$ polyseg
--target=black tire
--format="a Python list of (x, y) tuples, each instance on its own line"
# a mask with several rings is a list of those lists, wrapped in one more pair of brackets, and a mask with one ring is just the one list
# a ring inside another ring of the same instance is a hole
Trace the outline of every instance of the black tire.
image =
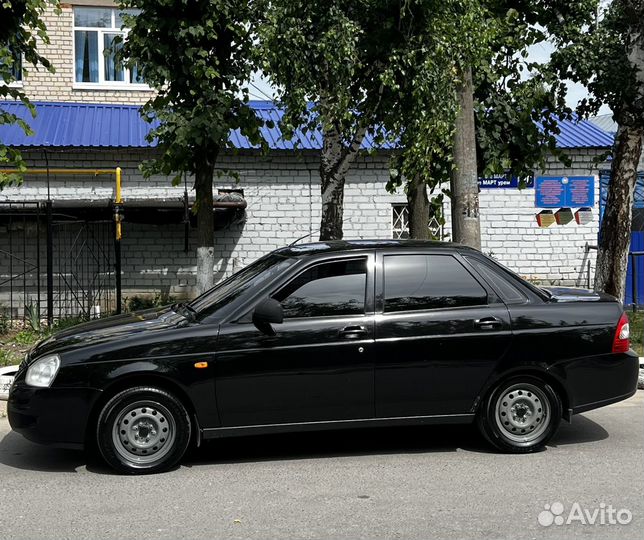
[(509, 378), (497, 385), (486, 397), (479, 408), (477, 419), (478, 428), (487, 441), (502, 452), (524, 454), (542, 450), (557, 430), (562, 416), (562, 408), (561, 401), (556, 391), (547, 383), (535, 376), (520, 375)]
[(189, 413), (179, 399), (164, 390), (152, 387), (138, 386), (121, 391), (111, 398), (102, 409), (98, 417), (96, 437), (97, 445), (103, 459), (118, 472), (129, 474), (147, 474), (165, 471), (177, 464), (186, 452), (191, 439), (191, 423)]

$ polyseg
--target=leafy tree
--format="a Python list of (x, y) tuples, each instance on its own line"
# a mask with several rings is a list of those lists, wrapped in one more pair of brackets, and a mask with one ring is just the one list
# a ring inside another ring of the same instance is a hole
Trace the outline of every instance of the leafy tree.
[(638, 163), (642, 150), (644, 134), (644, 0), (612, 0), (596, 24), (589, 27), (587, 32), (579, 33), (574, 41), (553, 54), (552, 65), (562, 76), (584, 84), (590, 89), (591, 97), (579, 103), (578, 112), (585, 115), (596, 113), (601, 105), (606, 104), (611, 108), (618, 127), (612, 154), (611, 175), (606, 206), (601, 226), (595, 277), (595, 288), (620, 298), (624, 297), (628, 253), (631, 233), (633, 192), (636, 184)]
[(140, 14), (124, 16), (126, 26), (130, 29), (121, 54), (130, 66), (137, 65), (146, 83), (156, 90), (156, 94), (143, 107), (142, 113), (148, 121), (160, 121), (149, 134), (149, 139), (158, 141), (160, 156), (142, 165), (146, 177), (156, 173), (173, 175), (176, 183), (184, 172), (194, 175), (198, 236), (197, 259), (197, 288), (200, 293), (212, 287), (214, 260), (213, 180), (218, 155), (229, 146), (230, 130), (238, 130), (254, 144), (261, 145), (260, 127), (262, 123), (249, 106), (247, 84), (255, 67), (252, 61), (256, 20), (253, 1), (211, 0), (121, 0), (120, 7), (139, 10)]
[[(432, 191), (451, 179), (451, 190), (442, 190), (451, 196), (453, 226), (460, 218), (461, 228), (454, 231), (454, 240), (476, 245), (479, 241), (478, 226), (478, 192), (477, 177), (498, 174), (511, 174), (523, 179), (531, 175), (534, 169), (544, 169), (547, 156), (554, 155), (567, 164), (570, 160), (556, 145), (559, 118), (572, 118), (572, 111), (566, 104), (566, 86), (556, 73), (544, 66), (529, 62), (527, 58), (529, 47), (556, 39), (561, 43), (570, 43), (593, 18), (595, 5), (594, 0), (559, 0), (548, 2), (493, 0), (481, 1), (478, 17), (485, 20), (484, 29), (469, 28), (480, 45), (477, 51), (464, 50), (462, 58), (468, 59), (473, 71), (472, 88), (464, 77), (465, 85), (458, 90), (459, 110), (469, 109), (472, 101), (474, 111), (454, 117), (459, 123), (451, 127), (462, 143), (454, 148), (446, 142), (445, 131), (435, 128), (416, 140), (416, 144), (424, 146), (426, 156), (439, 153), (444, 159), (426, 161), (426, 183)], [(418, 199), (426, 196), (425, 186), (414, 187), (410, 176), (406, 175), (409, 180), (406, 186), (410, 211), (410, 230), (412, 237), (422, 237), (427, 234), (427, 207), (434, 213), (440, 213), (442, 193), (434, 199), (434, 206), (418, 204)], [(422, 216), (414, 226), (413, 208), (422, 208)], [(436, 92), (425, 92), (418, 100), (436, 99)], [(477, 13), (476, 6), (470, 6), (470, 13)], [(413, 120), (413, 112), (422, 110), (415, 106), (411, 110)], [(465, 65), (463, 73), (467, 75), (469, 71)], [(461, 36), (466, 36), (467, 32), (457, 32)], [(455, 91), (446, 86), (445, 91)]]
[(387, 44), (391, 43), (391, 35), (395, 30), (390, 20), (377, 20), (376, 10), (379, 2), (371, 0), (335, 0), (328, 2), (311, 2), (304, 0), (272, 0), (265, 3), (265, 19), (260, 29), (260, 42), (262, 46), (263, 70), (277, 86), (278, 97), (287, 110), (281, 125), (287, 137), (300, 125), (307, 131), (321, 127), (323, 137), (320, 166), (322, 213), (320, 232), (320, 240), (342, 239), (343, 204), (345, 177), (363, 142), (368, 129), (375, 124), (381, 102), (383, 86), (380, 79)]
[[(323, 3), (300, 0), (272, 0), (266, 4), (266, 20), (260, 30), (260, 40), (263, 46), (264, 70), (278, 87), (279, 96), (287, 111), (283, 124), (287, 134), (303, 124), (307, 130), (320, 126), (323, 136), (320, 168), (322, 207), (320, 240), (342, 238), (343, 198), (346, 174), (357, 155), (366, 134), (370, 129), (378, 142), (384, 142), (386, 128), (406, 150), (398, 154), (394, 164), (399, 174), (394, 184), (410, 173), (417, 180), (426, 173), (419, 165), (426, 150), (414, 142), (419, 131), (429, 132), (434, 125), (436, 140), (449, 129), (449, 114), (455, 110), (453, 92), (444, 88), (453, 86), (458, 79), (456, 72), (449, 74), (454, 69), (455, 61), (472, 42), (471, 33), (463, 37), (462, 29), (470, 27), (471, 7), (476, 1), (434, 0), (339, 0)], [(417, 116), (403, 124), (396, 115), (410, 115), (411, 109), (418, 109)], [(430, 153), (443, 155), (442, 148)]]
[(396, 140), (397, 148), (392, 161), (392, 173), (388, 188), (391, 192), (404, 185), (408, 201), (410, 236), (419, 239), (429, 239), (428, 219), (431, 214), (441, 220), (443, 192), (429, 200), (426, 187), (432, 191), (442, 183), (449, 180), (453, 165), (452, 153), (454, 149), (455, 122), (459, 112), (458, 96), (467, 63), (479, 58), (486, 49), (487, 30), (485, 14), (477, 0), (442, 2), (439, 7), (433, 2), (418, 0), (404, 3), (401, 8), (401, 29), (404, 39), (393, 55), (385, 79), (390, 96), (384, 123), (388, 131)]
[[(29, 64), (37, 69), (40, 65), (53, 73), (54, 69), (49, 61), (38, 52), (38, 40), (49, 44), (46, 27), (42, 19), (42, 14), (49, 5), (58, 9), (58, 1), (38, 0), (4, 0), (0, 5), (0, 82), (0, 99), (20, 100), (35, 118), (36, 112), (22, 88), (10, 85), (16, 81), (17, 70), (21, 69), (24, 76), (29, 72), (24, 65)], [(26, 165), (19, 151), (4, 145), (0, 142), (0, 165), (17, 168), (17, 173), (7, 174), (0, 173), (0, 189), (5, 186), (20, 182), (26, 169)], [(0, 125), (16, 124), (27, 134), (33, 134), (26, 121), (0, 108)]]
[(510, 173), (522, 179), (531, 175), (534, 169), (544, 169), (548, 156), (554, 156), (569, 164), (568, 156), (555, 145), (559, 119), (573, 119), (572, 110), (566, 104), (566, 85), (564, 79), (547, 64), (542, 65), (529, 61), (529, 47), (555, 42), (559, 47), (571, 43), (592, 22), (595, 15), (596, 0), (554, 0), (537, 2), (530, 0), (485, 0), (485, 5), (494, 23), (494, 30), (491, 36), (489, 61), (480, 63), (475, 71), (474, 92), (476, 107), (478, 170), (481, 176)]

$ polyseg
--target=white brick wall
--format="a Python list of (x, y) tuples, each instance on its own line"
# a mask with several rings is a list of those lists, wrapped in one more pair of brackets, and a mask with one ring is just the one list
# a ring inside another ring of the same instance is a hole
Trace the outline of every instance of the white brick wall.
[[(224, 177), (215, 180), (215, 188), (243, 188), (247, 202), (246, 222), (216, 232), (216, 278), (221, 278), (246, 265), (265, 253), (306, 235), (316, 241), (320, 217), (318, 163), (315, 153), (301, 154), (275, 153), (266, 158), (245, 153), (223, 156), (219, 166), (239, 171), (240, 183)], [(598, 201), (595, 205), (593, 223), (583, 226), (574, 224), (538, 229), (535, 218), (534, 190), (483, 189), (480, 196), (481, 210), (482, 249), (524, 276), (550, 283), (585, 286), (586, 280), (586, 243), (596, 244), (598, 229)], [(194, 252), (183, 253), (183, 225), (142, 225), (124, 222), (123, 254), (123, 286), (126, 295), (164, 290), (176, 295), (191, 296), (196, 265)], [(345, 191), (345, 238), (391, 238), (391, 203), (406, 201), (403, 192), (391, 196), (385, 189), (388, 176), (387, 156), (366, 156), (359, 159), (348, 175)], [(169, 179), (162, 177), (144, 180), (137, 169), (138, 163), (151, 155), (143, 151), (93, 152), (49, 153), (51, 167), (122, 167), (124, 171), (123, 193), (126, 203), (126, 221), (128, 200), (153, 198), (159, 203), (182, 200), (183, 186), (172, 187)], [(113, 180), (108, 177), (77, 176), (65, 178), (56, 176), (51, 181), (51, 194), (54, 201), (67, 199), (105, 201), (113, 196)], [(0, 200), (46, 200), (47, 189), (44, 177), (27, 176), (22, 187), (4, 189), (0, 194)], [(597, 174), (591, 158), (598, 152), (582, 150), (575, 153), (573, 170), (565, 170), (553, 161), (549, 165), (547, 174)], [(45, 166), (40, 152), (28, 152), (24, 155), (34, 167)], [(191, 247), (195, 247), (195, 231), (191, 230)], [(588, 256), (594, 266), (595, 251)]]
[[(594, 220), (586, 225), (577, 225), (574, 221), (564, 226), (554, 225), (544, 230), (537, 227), (535, 216), (537, 211), (534, 206), (534, 189), (517, 190), (501, 189), (483, 189), (480, 195), (482, 247), (483, 251), (492, 255), (502, 263), (528, 278), (554, 284), (585, 286), (588, 278), (587, 262), (591, 262), (591, 285), (594, 275), (595, 251), (586, 252), (586, 244), (596, 245), (599, 225), (599, 185), (598, 170), (607, 167), (594, 164), (592, 160), (603, 152), (599, 150), (578, 149), (572, 154), (573, 162), (571, 168), (564, 168), (562, 164), (551, 158), (544, 174), (553, 176), (566, 175), (595, 175), (595, 204), (593, 210)], [(534, 176), (542, 174), (536, 171)]]

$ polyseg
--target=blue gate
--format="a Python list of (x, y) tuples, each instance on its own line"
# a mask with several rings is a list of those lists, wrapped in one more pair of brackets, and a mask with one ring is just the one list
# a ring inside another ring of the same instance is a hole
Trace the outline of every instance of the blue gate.
[[(644, 252), (644, 172), (639, 172), (634, 194), (633, 209), (633, 216), (630, 252)], [(635, 258), (635, 273), (637, 297), (635, 299), (637, 305), (644, 305), (644, 256), (639, 256)], [(610, 171), (600, 171), (600, 224), (603, 216), (608, 190), (608, 184), (610, 180)], [(633, 294), (633, 273), (632, 262), (633, 258), (629, 256), (626, 282), (625, 301), (626, 306), (634, 303)]]

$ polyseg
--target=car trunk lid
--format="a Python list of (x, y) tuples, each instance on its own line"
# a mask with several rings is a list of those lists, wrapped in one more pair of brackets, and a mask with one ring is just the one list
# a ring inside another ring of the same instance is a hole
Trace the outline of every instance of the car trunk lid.
[(540, 287), (548, 294), (550, 302), (617, 302), (616, 298), (606, 293), (594, 291), (586, 289), (561, 287)]

